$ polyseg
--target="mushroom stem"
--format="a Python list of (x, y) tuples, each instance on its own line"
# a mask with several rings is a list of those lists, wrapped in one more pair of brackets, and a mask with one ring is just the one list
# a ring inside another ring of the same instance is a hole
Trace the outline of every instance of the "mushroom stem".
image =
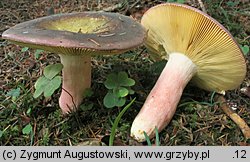
[(179, 53), (173, 53), (169, 55), (169, 59), (155, 85), (148, 96), (142, 108), (137, 116), (133, 122), (131, 129), (131, 136), (138, 141), (141, 142), (145, 141), (144, 130), (151, 139), (155, 135), (154, 130), (156, 126), (159, 132), (170, 122), (175, 112), (183, 91), (185, 87), (190, 80), (197, 71), (197, 67), (188, 57), (183, 54)]
[(71, 111), (76, 109), (81, 103), (83, 99), (85, 90), (91, 86), (91, 56), (86, 55), (84, 56), (63, 55), (60, 55), (61, 61), (64, 67), (63, 68), (62, 73), (63, 79), (62, 90), (61, 95), (59, 99), (59, 104), (63, 114), (69, 113)]

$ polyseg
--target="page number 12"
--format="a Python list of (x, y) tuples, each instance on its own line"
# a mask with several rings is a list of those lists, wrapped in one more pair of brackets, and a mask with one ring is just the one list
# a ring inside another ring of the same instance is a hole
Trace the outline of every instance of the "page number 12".
[(232, 157), (234, 158), (241, 159), (246, 158), (246, 150), (236, 150), (235, 153), (236, 157)]

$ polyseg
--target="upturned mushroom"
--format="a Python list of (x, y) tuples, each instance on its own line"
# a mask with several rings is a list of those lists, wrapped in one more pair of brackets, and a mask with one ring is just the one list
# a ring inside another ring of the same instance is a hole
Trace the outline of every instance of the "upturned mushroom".
[(131, 18), (117, 13), (95, 12), (83, 12), (81, 13), (73, 13), (53, 15), (36, 19), (21, 23), (9, 29), (2, 34), (2, 37), (18, 45), (47, 50), (48, 51), (59, 54), (63, 68), (62, 72), (63, 78), (63, 82), (61, 95), (59, 101), (60, 109), (61, 107), (63, 113), (68, 113), (78, 107), (81, 103), (83, 99), (84, 91), (91, 86), (91, 55), (111, 55), (123, 53), (142, 44), (146, 36), (146, 32), (142, 26)]
[(145, 141), (144, 130), (150, 138), (154, 137), (155, 126), (160, 131), (166, 127), (171, 120), (176, 110), (179, 101), (182, 95), (184, 89), (190, 80), (198, 87), (208, 91), (214, 91), (221, 93), (227, 90), (234, 89), (238, 87), (244, 79), (246, 74), (246, 65), (244, 57), (241, 50), (229, 31), (213, 18), (197, 9), (183, 4), (165, 3), (154, 7), (148, 10), (143, 16), (141, 22), (148, 32), (148, 36), (145, 43), (148, 50), (156, 60), (167, 59), (168, 61), (153, 88), (149, 94), (141, 110), (133, 122), (131, 130), (131, 136), (140, 142)]

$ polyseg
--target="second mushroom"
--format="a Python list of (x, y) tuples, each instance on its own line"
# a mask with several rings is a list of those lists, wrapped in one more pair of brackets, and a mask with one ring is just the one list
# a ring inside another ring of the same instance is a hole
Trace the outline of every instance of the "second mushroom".
[(21, 23), (9, 29), (2, 34), (2, 38), (9, 40), (14, 43), (23, 46), (46, 50), (55, 53), (59, 54), (63, 68), (62, 74), (63, 76), (63, 82), (61, 95), (59, 100), (59, 104), (64, 114), (69, 112), (79, 107), (83, 99), (84, 91), (91, 86), (91, 56), (96, 55), (110, 55), (122, 53), (136, 47), (143, 43), (146, 35), (146, 32), (142, 26), (131, 18), (117, 13), (95, 12), (83, 12), (81, 13), (77, 13), (59, 14), (40, 18)]
[(246, 74), (246, 66), (244, 57), (240, 48), (229, 32), (213, 18), (195, 8), (183, 4), (165, 3), (154, 7), (148, 10), (143, 16), (141, 22), (148, 32), (148, 36), (146, 42), (147, 49), (156, 60), (167, 59), (168, 61), (166, 65), (153, 88), (149, 94), (142, 108), (132, 124), (131, 132), (131, 136), (140, 142), (145, 141), (144, 131), (150, 138), (154, 137), (155, 126), (160, 131), (164, 129), (171, 120), (175, 112), (183, 91), (190, 80), (200, 88), (210, 91), (214, 91), (221, 93), (227, 90), (234, 89), (238, 87), (244, 79)]

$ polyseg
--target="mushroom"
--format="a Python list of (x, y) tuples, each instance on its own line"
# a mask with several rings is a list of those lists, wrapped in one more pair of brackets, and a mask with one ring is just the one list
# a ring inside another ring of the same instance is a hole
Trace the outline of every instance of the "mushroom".
[(195, 8), (183, 4), (165, 3), (151, 8), (143, 15), (141, 22), (148, 32), (148, 36), (145, 42), (147, 48), (155, 60), (169, 59), (153, 88), (146, 99), (145, 103), (133, 122), (131, 129), (131, 136), (140, 142), (145, 141), (144, 130), (150, 138), (154, 137), (155, 126), (160, 131), (166, 127), (171, 120), (174, 114), (185, 87), (191, 79), (193, 84), (204, 90), (222, 93), (227, 90), (234, 89), (238, 87), (244, 79), (246, 74), (246, 65), (244, 57), (240, 48), (229, 32), (217, 21), (208, 15)]
[(59, 54), (63, 68), (62, 72), (63, 78), (63, 82), (61, 95), (59, 101), (60, 109), (61, 107), (63, 113), (68, 113), (78, 107), (81, 103), (83, 99), (84, 91), (91, 86), (91, 55), (111, 55), (123, 53), (142, 44), (146, 36), (146, 32), (142, 26), (131, 18), (117, 13), (95, 12), (82, 12), (80, 13), (73, 13), (53, 15), (36, 19), (21, 23), (9, 29), (2, 34), (2, 37), (16, 44), (33, 48), (42, 49)]

